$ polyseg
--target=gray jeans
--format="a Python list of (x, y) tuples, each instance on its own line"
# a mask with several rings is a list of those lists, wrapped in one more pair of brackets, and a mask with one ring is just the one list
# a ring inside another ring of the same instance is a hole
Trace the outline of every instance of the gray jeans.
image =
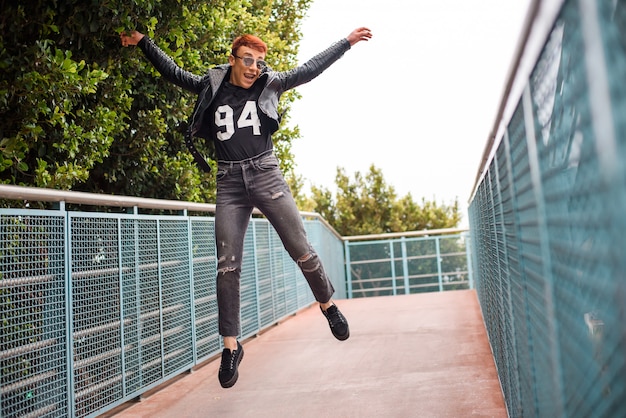
[(244, 240), (245, 235), (253, 208), (257, 207), (274, 227), (291, 258), (298, 264), (310, 287), (316, 300), (323, 303), (328, 302), (335, 291), (324, 270), (322, 263), (307, 238), (302, 220), (290, 190), (279, 168), (278, 160), (273, 153), (269, 152), (251, 159), (235, 162), (218, 161), (217, 180), (217, 198), (215, 218), (215, 235), (218, 261), (217, 270), (217, 295), (219, 315), (219, 331), (221, 336), (238, 336), (240, 332), (240, 280)]

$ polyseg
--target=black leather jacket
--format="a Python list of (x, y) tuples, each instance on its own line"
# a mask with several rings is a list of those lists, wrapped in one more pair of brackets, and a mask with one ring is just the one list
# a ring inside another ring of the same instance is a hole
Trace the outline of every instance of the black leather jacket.
[[(194, 110), (189, 122), (185, 141), (197, 164), (205, 171), (210, 171), (210, 166), (193, 144), (193, 136), (211, 140), (208, 127), (202, 123), (205, 111), (215, 97), (220, 87), (230, 70), (230, 64), (220, 65), (210, 69), (205, 75), (199, 76), (182, 69), (149, 38), (145, 35), (138, 44), (148, 59), (165, 79), (187, 90), (199, 94)], [(305, 83), (316, 77), (341, 57), (351, 47), (347, 39), (342, 39), (300, 66), (285, 72), (278, 72), (267, 69), (261, 74), (260, 79), (265, 81), (265, 87), (261, 93), (258, 104), (260, 110), (274, 122), (270, 132), (275, 132), (278, 128), (281, 118), (277, 109), (280, 96), (286, 91)]]

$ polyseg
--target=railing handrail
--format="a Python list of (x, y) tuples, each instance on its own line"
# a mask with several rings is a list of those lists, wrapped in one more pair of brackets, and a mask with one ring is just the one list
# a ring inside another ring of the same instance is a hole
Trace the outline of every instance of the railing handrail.
[(521, 96), (524, 87), (545, 44), (545, 40), (550, 33), (555, 20), (562, 7), (564, 0), (531, 0), (530, 6), (525, 19), (520, 37), (515, 50), (514, 57), (508, 71), (508, 75), (494, 122), (482, 155), (475, 181), (470, 194), (468, 201), (471, 202), (492, 158), (495, 151), (495, 145), (497, 140), (502, 137), (502, 132), (511, 120), (515, 108)]
[(0, 185), (0, 197), (12, 200), (22, 200), (46, 202), (60, 202), (98, 206), (119, 207), (135, 207), (145, 209), (174, 210), (185, 210), (197, 212), (215, 212), (215, 204), (160, 199), (89, 193), (88, 192), (66, 191), (46, 188), (28, 187), (12, 185)]
[(449, 235), (462, 233), (468, 231), (468, 229), (460, 228), (446, 228), (444, 229), (438, 229), (414, 231), (410, 231), (393, 233), (388, 233), (364, 235), (346, 236), (341, 237), (342, 240), (347, 241), (376, 240), (389, 239), (407, 237), (431, 236), (433, 235)]
[[(0, 185), (0, 198), (12, 200), (18, 200), (48, 202), (61, 202), (97, 206), (120, 207), (135, 207), (145, 209), (171, 210), (215, 213), (215, 204), (148, 198), (114, 195), (96, 194), (85, 192), (70, 191), (42, 188), (11, 185)], [(319, 213), (301, 210), (300, 215), (307, 218), (317, 219), (322, 223), (338, 238), (344, 241), (353, 241), (371, 239), (389, 239), (393, 238), (462, 233), (468, 229), (439, 229), (393, 233), (351, 236), (341, 236)], [(256, 207), (253, 212), (256, 215), (263, 215)]]
[[(184, 201), (137, 197), (118, 195), (95, 194), (86, 192), (68, 191), (53, 189), (0, 184), (0, 198), (15, 200), (47, 202), (61, 202), (84, 205), (148, 209), (201, 212), (215, 213), (215, 204)], [(302, 217), (317, 219), (325, 225), (337, 238), (342, 239), (341, 235), (317, 212), (300, 211)], [(252, 212), (256, 215), (263, 215), (256, 207)]]

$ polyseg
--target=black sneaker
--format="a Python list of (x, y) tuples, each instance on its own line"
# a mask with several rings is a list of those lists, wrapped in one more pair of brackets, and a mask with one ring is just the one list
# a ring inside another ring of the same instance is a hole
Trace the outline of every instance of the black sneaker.
[(223, 349), (220, 367), (218, 376), (220, 383), (223, 388), (229, 388), (235, 385), (238, 378), (238, 366), (242, 359), (244, 354), (243, 348), (239, 342), (237, 342), (237, 349), (231, 352), (231, 350), (227, 348)]
[(320, 307), (322, 312), (328, 321), (332, 333), (338, 340), (343, 341), (349, 338), (349, 327), (346, 319), (339, 310), (334, 304), (325, 311)]

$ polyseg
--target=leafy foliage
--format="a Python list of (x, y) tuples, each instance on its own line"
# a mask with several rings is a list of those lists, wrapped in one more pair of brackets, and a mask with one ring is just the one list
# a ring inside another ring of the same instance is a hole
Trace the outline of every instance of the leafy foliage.
[[(180, 0), (118, 0), (96, 1), (65, 0), (17, 2), (1, 0), (3, 13), (0, 18), (0, 139), (0, 179), (3, 183), (124, 195), (203, 201), (213, 201), (215, 192), (214, 175), (200, 172), (184, 146), (182, 126), (189, 116), (196, 98), (161, 79), (137, 48), (122, 48), (118, 36), (122, 31), (136, 29), (150, 36), (180, 65), (191, 72), (202, 74), (213, 65), (226, 62), (233, 37), (243, 33), (254, 33), (266, 41), (270, 51), (267, 62), (277, 70), (291, 68), (295, 63), (300, 34), (299, 24), (311, 0), (213, 0), (205, 2), (187, 2)], [(275, 137), (277, 151), (288, 174), (293, 172), (290, 142), (299, 135), (297, 129), (281, 129)], [(287, 118), (290, 104), (299, 97), (295, 91), (285, 95), (280, 105)], [(214, 156), (210, 144), (205, 144), (202, 151), (210, 157)]]
[[(183, 68), (200, 75), (212, 66), (227, 61), (233, 37), (245, 33), (253, 33), (264, 39), (269, 47), (268, 64), (278, 71), (295, 67), (300, 36), (299, 25), (312, 0), (212, 0), (205, 2), (187, 2), (180, 0), (118, 0), (96, 1), (65, 0), (17, 2), (0, 0), (3, 12), (0, 21), (0, 182), (12, 184), (123, 195), (211, 202), (215, 196), (215, 177), (197, 169), (183, 142), (184, 127), (197, 97), (163, 80), (138, 49), (121, 47), (118, 34), (123, 31), (137, 29), (148, 35)], [(348, 235), (449, 227), (459, 223), (458, 204), (448, 207), (423, 200), (420, 206), (409, 195), (398, 199), (392, 187), (386, 185), (380, 171), (373, 166), (365, 176), (357, 172), (353, 181), (340, 169), (336, 178), (338, 194), (334, 197), (324, 188), (313, 188), (313, 196), (310, 200), (301, 195), (303, 179), (296, 175), (290, 143), (301, 134), (283, 122), (283, 127), (274, 135), (275, 149), (300, 208), (320, 211), (340, 233)], [(299, 97), (296, 90), (283, 95), (279, 111), (288, 122), (290, 104)], [(211, 143), (198, 143), (199, 150), (212, 159), (214, 152)]]
[(364, 235), (418, 230), (452, 228), (458, 226), (461, 217), (457, 200), (451, 205), (440, 204), (422, 199), (421, 204), (416, 203), (410, 194), (398, 199), (393, 187), (386, 184), (381, 170), (372, 165), (366, 174), (356, 172), (352, 180), (341, 167), (337, 169), (336, 180), (337, 190), (335, 196), (326, 188), (313, 186), (310, 209), (318, 212), (342, 235)]

